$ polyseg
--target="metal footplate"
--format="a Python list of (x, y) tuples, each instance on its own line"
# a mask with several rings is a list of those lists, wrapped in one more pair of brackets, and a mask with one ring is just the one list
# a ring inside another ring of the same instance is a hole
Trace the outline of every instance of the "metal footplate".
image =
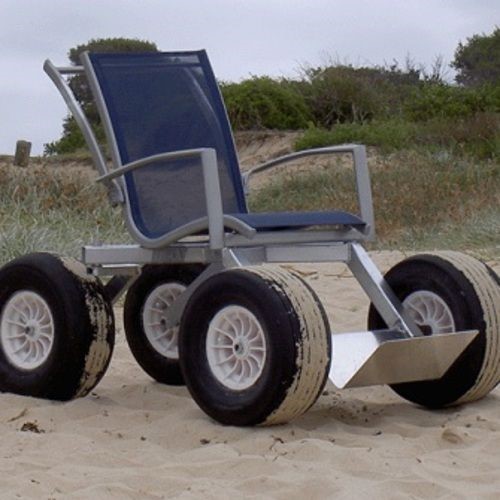
[(332, 360), (329, 378), (338, 389), (383, 384), (391, 384), (438, 379), (442, 377), (455, 361), (478, 334), (476, 330), (426, 336), (410, 337), (399, 331), (391, 330), (381, 330), (362, 332), (332, 334)]

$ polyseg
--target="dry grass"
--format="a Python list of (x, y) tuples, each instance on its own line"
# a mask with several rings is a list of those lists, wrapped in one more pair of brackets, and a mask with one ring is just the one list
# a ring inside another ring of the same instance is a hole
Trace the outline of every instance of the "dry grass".
[[(484, 246), (494, 247), (500, 243), (500, 165), (492, 161), (480, 162), (460, 158), (411, 152), (399, 152), (389, 156), (370, 159), (372, 184), (379, 246), (395, 248), (403, 247), (420, 248), (424, 244), (430, 244), (434, 247), (449, 247), (448, 240), (458, 243), (461, 248)], [(343, 165), (332, 163), (330, 168), (323, 167), (319, 171), (283, 175), (271, 179), (269, 184), (256, 192), (250, 200), (253, 210), (268, 211), (288, 209), (293, 210), (318, 210), (332, 208), (357, 211), (353, 173)]]
[[(500, 244), (500, 165), (492, 161), (478, 162), (454, 157), (410, 152), (400, 152), (387, 156), (374, 155), (371, 149), (369, 163), (371, 170), (379, 248), (421, 249), (425, 248), (486, 249), (496, 254)], [(100, 242), (115, 243), (131, 241), (124, 227), (121, 211), (110, 207), (104, 189), (94, 182), (96, 175), (92, 169), (74, 161), (53, 163), (40, 160), (27, 169), (12, 167), (9, 162), (0, 162), (0, 264), (30, 251), (50, 251), (78, 257), (82, 245)], [(300, 162), (295, 173), (281, 170), (278, 176), (265, 176), (265, 182), (255, 182), (260, 187), (250, 198), (251, 208), (256, 211), (329, 209), (334, 208), (355, 211), (354, 176), (342, 157), (335, 161), (325, 162), (323, 158), (312, 172)]]
[(79, 257), (82, 244), (101, 241), (115, 242), (126, 241), (127, 237), (120, 211), (111, 209), (103, 188), (94, 183), (95, 175), (94, 170), (76, 164), (56, 166), (36, 162), (28, 168), (12, 167), (9, 162), (0, 163), (0, 262), (5, 262), (19, 255), (33, 251), (50, 251)]

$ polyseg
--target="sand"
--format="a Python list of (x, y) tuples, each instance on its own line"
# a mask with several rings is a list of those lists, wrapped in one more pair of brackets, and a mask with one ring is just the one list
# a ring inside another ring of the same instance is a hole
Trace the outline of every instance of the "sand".
[[(500, 498), (500, 386), (480, 402), (456, 408), (430, 412), (403, 401), (387, 387), (379, 387), (336, 391), (329, 382), (322, 396), (310, 411), (290, 424), (267, 428), (244, 428), (224, 427), (212, 421), (197, 408), (184, 387), (172, 388), (155, 383), (136, 365), (126, 346), (120, 319), (122, 311), (117, 308), (118, 332), (116, 349), (108, 373), (90, 396), (67, 403), (52, 402), (7, 394), (0, 394), (0, 498), (93, 498), (131, 498), (135, 499), (178, 498), (274, 498), (278, 499), (371, 498)], [(367, 300), (342, 265), (296, 266), (322, 298), (335, 331), (359, 330), (365, 327)], [(385, 252), (373, 254), (382, 271), (403, 257), (398, 253)], [(491, 264), (500, 272), (499, 262)]]

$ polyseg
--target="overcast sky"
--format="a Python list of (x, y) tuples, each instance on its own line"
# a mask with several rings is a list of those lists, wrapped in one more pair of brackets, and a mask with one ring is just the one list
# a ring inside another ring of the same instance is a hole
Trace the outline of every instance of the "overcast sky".
[(491, 33), (500, 22), (500, 0), (195, 0), (0, 0), (0, 154), (14, 154), (16, 139), (26, 139), (33, 143), (33, 154), (41, 154), (44, 143), (60, 138), (62, 120), (67, 111), (62, 99), (42, 69), (43, 61), (48, 57), (57, 65), (67, 65), (67, 50), (94, 38), (119, 37), (137, 38), (155, 42), (161, 51), (207, 48), (218, 79), (236, 81), (251, 75), (295, 76), (299, 66), (306, 64), (317, 65), (331, 58), (354, 64), (377, 64), (390, 63), (395, 59), (403, 63), (408, 54), (417, 62), (430, 66), (437, 55), (441, 55), (448, 64), (459, 42), (476, 33)]

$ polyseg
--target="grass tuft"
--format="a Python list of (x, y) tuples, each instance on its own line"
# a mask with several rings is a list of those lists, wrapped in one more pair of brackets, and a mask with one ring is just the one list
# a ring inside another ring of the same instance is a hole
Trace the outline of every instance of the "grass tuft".
[(36, 251), (51, 251), (79, 258), (82, 245), (94, 242), (122, 242), (128, 240), (120, 210), (111, 208), (103, 188), (94, 182), (95, 176), (91, 169), (81, 168), (56, 168), (39, 165), (28, 168), (19, 168), (4, 164), (0, 166), (0, 263), (4, 263), (11, 259), (26, 253)]

